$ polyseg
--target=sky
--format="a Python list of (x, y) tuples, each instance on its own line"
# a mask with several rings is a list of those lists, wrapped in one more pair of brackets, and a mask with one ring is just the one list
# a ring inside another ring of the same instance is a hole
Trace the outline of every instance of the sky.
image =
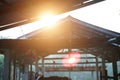
[[(73, 17), (78, 19), (89, 23), (97, 26), (102, 27), (106, 29), (107, 29), (120, 33), (120, 27), (119, 29), (120, 25), (120, 0), (107, 0), (100, 2), (83, 8), (82, 8), (66, 13), (65, 13), (61, 15), (55, 16), (54, 18), (50, 17), (49, 19), (44, 19), (37, 21), (27, 24), (14, 28), (6, 30), (0, 31), (0, 36), (1, 36), (0, 38), (3, 38), (16, 39), (16, 38), (28, 33), (29, 33), (40, 28), (44, 26), (53, 25), (56, 21), (69, 15), (73, 16)], [(47, 21), (47, 25), (46, 23)]]
[(101, 27), (114, 31), (119, 32), (120, 34), (120, 0), (105, 0), (107, 1), (103, 1), (99, 3), (86, 7), (76, 10), (73, 12), (72, 11), (72, 15), (76, 18), (87, 22)]

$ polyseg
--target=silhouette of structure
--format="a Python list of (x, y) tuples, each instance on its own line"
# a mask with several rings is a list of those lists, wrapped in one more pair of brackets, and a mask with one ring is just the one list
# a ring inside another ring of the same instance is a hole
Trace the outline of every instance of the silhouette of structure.
[[(22, 36), (18, 39), (12, 40), (8, 39), (10, 40), (3, 39), (5, 40), (0, 40), (0, 48), (5, 57), (4, 58), (4, 80), (10, 80), (8, 79), (18, 80), (15, 78), (20, 78), (20, 75), (23, 74), (25, 75), (27, 80), (28, 79), (33, 80), (32, 76), (34, 76), (34, 74), (32, 66), (33, 65), (34, 65), (37, 72), (39, 67), (40, 67), (43, 74), (45, 74), (45, 71), (53, 71), (57, 72), (72, 71), (96, 71), (96, 76), (98, 80), (106, 80), (109, 78), (113, 78), (114, 80), (118, 80), (117, 61), (119, 61), (120, 59), (120, 34), (115, 32), (104, 29), (87, 23), (76, 19), (70, 16), (67, 17), (59, 21), (53, 26), (40, 29), (31, 33)], [(57, 60), (61, 60), (63, 59), (63, 55), (64, 55), (70, 52), (75, 52), (79, 52), (81, 56), (80, 61), (77, 65), (71, 68), (65, 68), (60, 61), (57, 62)], [(107, 74), (106, 66), (106, 63), (112, 63), (113, 67), (113, 77), (109, 77)], [(51, 55), (54, 54), (58, 55), (57, 56), (47, 57), (45, 56)], [(95, 61), (91, 63), (90, 59), (95, 59)], [(38, 61), (40, 58), (41, 62), (39, 64)], [(95, 64), (91, 66), (87, 64)], [(25, 37), (24, 36), (28, 39), (21, 39)], [(93, 55), (95, 56), (89, 56), (89, 54)], [(98, 59), (99, 57), (101, 60), (100, 62)], [(83, 58), (85, 61), (81, 62)], [(54, 62), (49, 62), (51, 60)]]
[[(36, 73), (39, 69), (40, 66), (42, 74), (44, 75), (46, 71), (55, 72), (62, 72), (69, 71), (67, 72), (76, 71), (91, 71), (91, 72), (95, 71), (96, 73), (96, 79), (99, 80), (106, 80), (110, 79), (117, 80), (119, 76), (117, 68), (117, 63), (120, 59), (120, 33), (118, 33), (101, 28), (76, 19), (70, 16), (66, 17), (66, 18), (59, 21), (53, 26), (40, 29), (28, 34), (22, 36), (17, 39), (1, 39), (0, 42), (0, 54), (4, 54), (4, 69), (2, 73), (0, 71), (0, 75), (2, 75), (3, 79), (4, 80), (20, 80), (22, 75), (22, 79), (29, 80), (33, 80), (34, 78), (33, 66), (35, 66), (35, 71)], [(43, 13), (49, 6), (49, 10), (57, 11), (56, 12), (56, 14), (60, 14), (63, 13), (93, 4), (104, 0), (59, 0), (59, 2), (55, 0), (25, 0), (27, 1), (21, 0), (0, 0), (0, 31), (15, 27), (32, 22), (38, 19), (37, 16), (41, 15), (43, 15), (39, 13)], [(81, 54), (80, 61), (73, 67), (67, 68), (62, 65), (61, 60), (64, 59), (62, 55), (66, 55), (70, 52), (77, 52)], [(112, 77), (107, 75), (106, 64), (107, 63), (112, 63), (113, 75)], [(96, 60), (92, 62), (91, 59), (92, 59)], [(51, 64), (50, 60), (54, 61)], [(55, 53), (57, 56), (53, 56)], [(52, 55), (52, 57), (49, 56)], [(99, 59), (100, 57), (101, 61)], [(61, 61), (56, 61), (59, 60)]]

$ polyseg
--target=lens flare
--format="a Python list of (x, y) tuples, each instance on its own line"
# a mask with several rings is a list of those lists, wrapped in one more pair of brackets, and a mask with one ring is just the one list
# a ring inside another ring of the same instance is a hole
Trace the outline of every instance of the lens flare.
[(44, 13), (41, 18), (42, 20), (46, 20), (50, 19), (54, 17), (54, 14), (49, 12), (50, 13)]
[(62, 62), (63, 66), (66, 67), (73, 67), (74, 66), (79, 62), (80, 58), (80, 53), (76, 52), (71, 52), (67, 54), (66, 54), (63, 59)]
[(73, 64), (74, 63), (76, 59), (71, 57), (71, 58), (68, 59), (68, 63), (71, 64)]

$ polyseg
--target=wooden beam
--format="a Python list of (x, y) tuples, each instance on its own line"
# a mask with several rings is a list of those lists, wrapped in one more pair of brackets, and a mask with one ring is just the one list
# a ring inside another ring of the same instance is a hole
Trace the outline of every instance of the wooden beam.
[[(79, 64), (96, 64), (96, 62), (78, 62), (80, 63), (76, 63)], [(62, 65), (62, 63), (43, 63), (46, 65)], [(42, 63), (39, 63), (39, 65), (42, 65)], [(103, 62), (99, 62), (97, 63), (101, 63)]]
[[(30, 39), (26, 40), (20, 40), (18, 39), (12, 40), (8, 39), (10, 40), (0, 40), (0, 45), (1, 43), (0, 48), (11, 48), (9, 49), (14, 48), (46, 48), (44, 49), (51, 48), (68, 48), (69, 46), (68, 47), (69, 43), (69, 39), (44, 39), (34, 40), (36, 39), (28, 40)], [(86, 39), (72, 39), (72, 43), (71, 46), (72, 44), (71, 48), (89, 48), (94, 47), (103, 46), (103, 44), (108, 40), (104, 38), (93, 38), (89, 39), (85, 38)]]
[[(59, 71), (61, 72), (70, 71), (76, 71), (74, 72), (78, 71), (76, 72), (81, 71), (95, 71), (95, 66), (88, 66), (84, 67), (71, 67), (73, 68), (69, 67), (71, 68), (61, 67), (45, 67), (46, 71), (50, 72), (49, 71), (51, 72), (52, 71), (60, 72)], [(100, 71), (100, 66), (99, 69)]]
[[(44, 58), (44, 60), (62, 60), (64, 58)], [(87, 57), (87, 59), (95, 59), (95, 57)], [(86, 57), (80, 57), (80, 59), (86, 59)], [(78, 57), (78, 59), (79, 59), (79, 58)]]

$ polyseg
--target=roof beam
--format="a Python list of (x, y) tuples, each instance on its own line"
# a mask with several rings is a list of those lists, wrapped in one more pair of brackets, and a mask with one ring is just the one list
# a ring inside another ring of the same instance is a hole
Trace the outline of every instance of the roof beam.
[[(44, 60), (60, 60), (64, 58), (62, 58), (44, 58)], [(80, 59), (95, 59), (95, 57), (80, 57)], [(59, 56), (59, 55), (58, 54), (58, 56)], [(79, 59), (79, 58), (78, 57), (78, 59)]]
[[(71, 67), (73, 68), (69, 67), (71, 68), (59, 67), (45, 67), (46, 72), (52, 72), (57, 71), (58, 72), (62, 72), (75, 71), (75, 72), (78, 71), (95, 71), (96, 67), (95, 69), (95, 66), (87, 66), (83, 67), (82, 65), (82, 67), (78, 66), (79, 67)], [(98, 69), (99, 71), (100, 69), (100, 65)]]
[[(33, 39), (29, 40), (30, 39), (26, 40), (17, 40), (19, 39), (14, 40), (10, 39), (12, 40), (8, 39), (9, 40), (2, 39), (4, 40), (0, 40), (0, 48), (11, 48), (9, 49), (14, 48), (26, 48), (24, 47), (29, 48), (46, 48), (44, 49), (49, 48), (60, 48), (58, 49), (63, 48), (69, 48), (69, 46), (70, 44), (68, 39), (41, 39), (37, 40)], [(85, 38), (87, 39), (74, 39), (70, 40), (72, 41), (71, 45), (73, 45), (70, 47), (75, 48), (86, 48), (84, 47), (89, 48), (90, 46), (90, 48), (94, 47), (103, 46), (104, 44), (107, 40), (108, 39), (102, 38), (104, 39), (100, 38), (93, 38), (89, 39)]]
[[(88, 65), (92, 64), (96, 64), (96, 62), (79, 62), (76, 64), (88, 64)], [(52, 66), (57, 65), (62, 65), (62, 63), (43, 63), (46, 65), (54, 65)], [(42, 63), (39, 63), (39, 65), (42, 65)], [(103, 62), (99, 62), (97, 63), (101, 63)], [(105, 63), (109, 63), (111, 62), (107, 62)], [(67, 64), (67, 63), (66, 62), (66, 64)]]

